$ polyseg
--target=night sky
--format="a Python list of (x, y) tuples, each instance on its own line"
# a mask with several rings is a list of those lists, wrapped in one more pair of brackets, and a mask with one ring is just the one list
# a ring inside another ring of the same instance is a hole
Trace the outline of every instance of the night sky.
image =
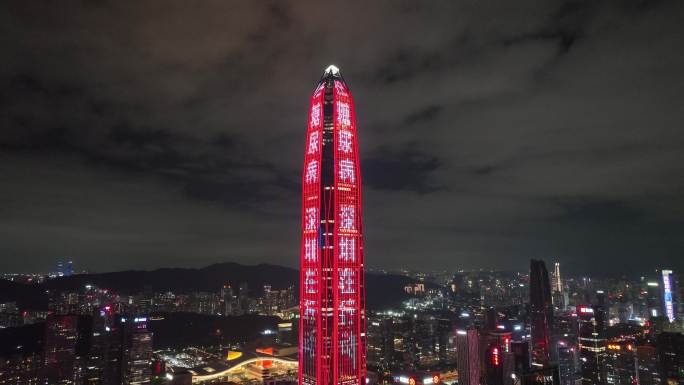
[(367, 267), (450, 269), (491, 268), (525, 270), (531, 257), (561, 262), (565, 272), (604, 274), (614, 271), (640, 275), (656, 267), (684, 268), (684, 1), (485, 1), (457, 0), (440, 2), (378, 1), (343, 2), (267, 1), (3, 1), (0, 10), (0, 271), (53, 271), (57, 259), (73, 259), (77, 269), (100, 271), (182, 266), (198, 267), (218, 262), (298, 264), (301, 176), (309, 96), (327, 64), (339, 66), (356, 99), (363, 175)]

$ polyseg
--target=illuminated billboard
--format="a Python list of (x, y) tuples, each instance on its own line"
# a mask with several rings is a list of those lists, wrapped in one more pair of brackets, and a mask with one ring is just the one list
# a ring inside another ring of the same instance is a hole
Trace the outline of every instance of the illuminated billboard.
[(675, 315), (673, 299), (672, 270), (662, 270), (663, 293), (664, 305), (665, 314), (669, 321), (670, 322), (674, 322), (675, 318)]

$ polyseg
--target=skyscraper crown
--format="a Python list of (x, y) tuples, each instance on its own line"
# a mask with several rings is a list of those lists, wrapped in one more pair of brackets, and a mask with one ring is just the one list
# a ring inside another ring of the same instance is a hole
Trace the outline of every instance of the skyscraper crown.
[(334, 65), (331, 65), (327, 67), (324, 72), (324, 77), (332, 76), (333, 77), (341, 77), (340, 73), (339, 68)]

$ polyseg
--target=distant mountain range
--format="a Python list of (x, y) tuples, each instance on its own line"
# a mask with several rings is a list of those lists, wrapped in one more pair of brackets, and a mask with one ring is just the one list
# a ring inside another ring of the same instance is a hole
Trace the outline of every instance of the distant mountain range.
[[(276, 290), (294, 285), (298, 291), (299, 271), (292, 268), (268, 264), (246, 265), (235, 263), (220, 263), (198, 269), (182, 268), (165, 268), (149, 271), (126, 271), (92, 274), (81, 274), (53, 279), (38, 285), (29, 285), (0, 280), (0, 301), (16, 301), (21, 309), (47, 309), (47, 297), (46, 290), (55, 291), (80, 291), (88, 284), (110, 289), (121, 294), (133, 294), (145, 291), (159, 292), (170, 291), (177, 293), (196, 291), (216, 292), (225, 284), (229, 284), (236, 290), (243, 283), (247, 284), (251, 296), (260, 296), (266, 283)], [(418, 281), (407, 276), (374, 274), (366, 273), (367, 306), (371, 309), (382, 309), (392, 307), (409, 298), (402, 288), (408, 284)]]

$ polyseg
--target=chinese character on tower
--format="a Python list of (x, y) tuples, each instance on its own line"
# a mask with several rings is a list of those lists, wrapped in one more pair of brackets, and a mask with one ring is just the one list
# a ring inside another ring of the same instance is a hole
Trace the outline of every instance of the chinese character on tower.
[(302, 181), (302, 235), (300, 257), (300, 322), (299, 345), (299, 385), (364, 385), (366, 380), (366, 330), (363, 255), (361, 187), (355, 112), (351, 94), (338, 69), (333, 65), (326, 69), (311, 98), (309, 113)]

